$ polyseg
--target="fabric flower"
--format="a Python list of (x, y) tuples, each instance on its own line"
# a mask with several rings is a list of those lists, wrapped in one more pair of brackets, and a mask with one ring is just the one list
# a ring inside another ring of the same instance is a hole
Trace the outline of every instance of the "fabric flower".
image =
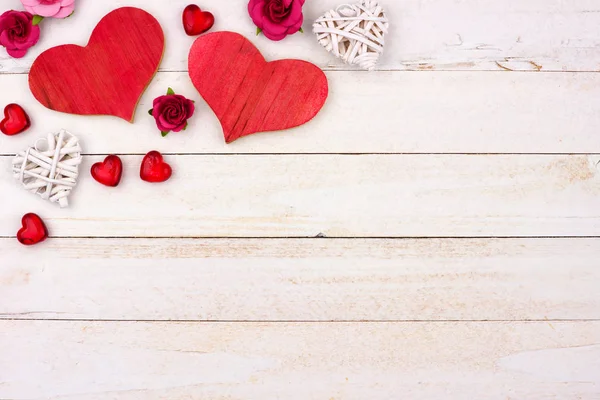
[(26, 10), (31, 13), (42, 17), (65, 18), (73, 13), (75, 5), (75, 0), (20, 0)]
[(40, 27), (32, 24), (33, 15), (28, 12), (15, 11), (11, 10), (0, 15), (0, 45), (6, 48), (8, 54), (12, 57), (17, 58), (21, 58), (25, 56), (29, 48), (35, 45), (38, 41), (40, 37)]
[(169, 88), (166, 96), (161, 96), (155, 99), (153, 103), (153, 109), (148, 112), (154, 117), (158, 128), (161, 132), (163, 137), (167, 135), (170, 131), (179, 132), (186, 129), (188, 124), (188, 119), (192, 117), (195, 110), (194, 102), (180, 95), (175, 94), (173, 90)]
[(300, 31), (304, 19), (302, 7), (304, 4), (305, 0), (250, 0), (248, 6), (249, 13), (254, 23), (259, 28), (259, 34), (261, 30), (266, 37), (272, 40), (277, 41), (284, 39), (288, 35), (290, 35)]

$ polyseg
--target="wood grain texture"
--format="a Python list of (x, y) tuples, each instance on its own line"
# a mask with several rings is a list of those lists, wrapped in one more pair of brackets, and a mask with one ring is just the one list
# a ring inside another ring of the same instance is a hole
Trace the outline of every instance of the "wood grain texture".
[(65, 113), (81, 115), (113, 115), (132, 123), (138, 101), (158, 70), (165, 45), (164, 34), (158, 21), (148, 13), (141, 9), (130, 7), (124, 7), (112, 11), (102, 18), (92, 33), (87, 46), (65, 45), (54, 47), (42, 53), (33, 63), (29, 76), (29, 86), (34, 97), (47, 108)]
[(189, 58), (190, 77), (195, 87), (214, 112), (221, 124), (226, 143), (230, 143), (244, 136), (260, 132), (286, 130), (302, 125), (314, 118), (324, 105), (328, 95), (328, 83), (325, 75), (317, 66), (305, 61), (288, 59), (267, 62), (253, 44), (243, 36), (232, 32), (217, 32), (201, 36), (195, 41), (190, 51)]
[(443, 398), (505, 400), (509, 399), (597, 399), (599, 394), (600, 322), (476, 323), (380, 323), (347, 324), (343, 323), (185, 323), (1, 321), (0, 328), (0, 397), (11, 399), (145, 400), (202, 398), (207, 399), (263, 400), (267, 398), (361, 400), (366, 399), (381, 400), (401, 398), (437, 400)]
[[(35, 101), (26, 89), (27, 77), (23, 75), (0, 75), (0, 105), (16, 102), (25, 106), (32, 118), (32, 128), (26, 133), (10, 138), (0, 135), (0, 154), (14, 154), (29, 145), (36, 137), (65, 128), (77, 134), (87, 152), (95, 154), (126, 153), (144, 154), (151, 149), (174, 153), (441, 153), (600, 153), (600, 112), (600, 74), (584, 73), (580, 74), (562, 73), (543, 74), (513, 73), (447, 72), (434, 74), (413, 72), (329, 72), (330, 96), (322, 112), (309, 123), (284, 133), (278, 132), (248, 136), (229, 145), (224, 143), (221, 126), (218, 120), (193, 87), (186, 72), (180, 73), (159, 73), (141, 100), (134, 125), (109, 117), (68, 116), (48, 110)], [(152, 107), (153, 99), (163, 94), (168, 86), (196, 102), (197, 110), (186, 131), (163, 138), (157, 130), (154, 119), (145, 112)], [(355, 93), (356, 87), (362, 88), (359, 97)]]
[[(191, 156), (166, 156), (165, 161), (173, 167), (173, 175), (169, 181), (159, 185), (149, 185), (138, 178), (141, 156), (123, 156), (124, 174), (118, 190), (109, 190), (83, 174), (71, 197), (72, 207), (66, 210), (58, 210), (21, 189), (10, 177), (9, 171), (0, 169), (0, 192), (5, 194), (5, 207), (0, 208), (0, 236), (15, 236), (15, 219), (27, 212), (36, 212), (47, 222), (52, 236), (181, 237), (314, 237), (320, 234), (331, 237), (550, 236), (600, 236), (600, 183), (599, 156), (476, 156), (380, 155), (358, 156), (349, 155), (229, 156)], [(81, 167), (84, 172), (104, 156), (87, 156)]]
[(600, 253), (600, 239), (453, 239), (389, 240), (339, 239), (275, 240), (251, 239), (52, 239), (35, 248), (24, 248), (11, 239), (0, 239), (0, 318), (17, 319), (153, 320), (300, 321), (497, 320), (600, 319), (600, 291), (596, 290), (600, 277), (600, 270), (593, 261)]
[[(445, 70), (526, 71), (600, 71), (600, 60), (598, 28), (600, 24), (600, 4), (593, 0), (507, 0), (500, 2), (473, 0), (387, 0), (384, 4), (391, 22), (390, 32), (386, 38), (386, 50), (378, 68), (385, 70), (402, 70), (437, 71)], [(287, 38), (282, 42), (273, 42), (262, 36), (255, 37), (256, 28), (248, 17), (247, 2), (232, 1), (213, 1), (203, 6), (216, 16), (215, 31), (230, 30), (251, 38), (267, 59), (296, 58), (308, 60), (323, 68), (339, 70), (349, 68), (322, 49), (311, 31), (312, 22), (327, 10), (334, 8), (345, 1), (335, 0), (308, 1), (305, 6), (304, 34), (297, 34)], [(32, 61), (42, 50), (64, 43), (77, 32), (82, 44), (100, 17), (123, 3), (113, 1), (91, 1), (77, 7), (77, 12), (68, 20), (45, 21), (41, 40), (24, 59), (12, 59), (0, 50), (0, 73), (27, 72)], [(194, 39), (187, 36), (181, 25), (181, 12), (190, 2), (186, 0), (172, 0), (167, 3), (163, 0), (128, 0), (127, 5), (143, 8), (155, 16), (164, 28), (168, 43), (162, 70), (169, 71), (184, 71), (188, 68), (186, 56)], [(3, 0), (4, 9), (22, 9), (20, 0)]]

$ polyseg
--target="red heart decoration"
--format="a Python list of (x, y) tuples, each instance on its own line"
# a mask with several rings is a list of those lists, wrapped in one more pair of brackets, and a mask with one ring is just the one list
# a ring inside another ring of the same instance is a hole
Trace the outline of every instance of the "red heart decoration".
[(22, 228), (18, 231), (17, 236), (18, 241), (22, 244), (27, 246), (36, 244), (41, 242), (45, 240), (48, 236), (48, 232), (46, 227), (44, 223), (41, 218), (37, 215), (32, 213), (28, 213), (22, 217)]
[(46, 107), (53, 110), (72, 114), (87, 115), (112, 115), (132, 122), (138, 101), (158, 69), (164, 49), (164, 36), (161, 26), (153, 16), (138, 8), (124, 7), (107, 14), (98, 24), (94, 30), (86, 47), (74, 45), (64, 45), (52, 48), (42, 53), (33, 63), (29, 76), (29, 83), (31, 91), (37, 100)]
[(122, 161), (117, 155), (108, 155), (103, 162), (99, 162), (94, 164), (91, 169), (91, 175), (96, 181), (106, 186), (115, 187), (119, 185), (122, 175)]
[(4, 113), (5, 118), (0, 122), (0, 131), (6, 135), (12, 136), (23, 132), (28, 129), (31, 125), (29, 117), (25, 111), (20, 105), (16, 104), (10, 104), (5, 107)]
[(182, 17), (184, 29), (187, 35), (192, 36), (201, 34), (209, 30), (213, 27), (215, 20), (214, 16), (211, 12), (202, 11), (197, 5), (191, 4), (184, 9)]
[(302, 125), (312, 119), (324, 105), (328, 94), (328, 83), (325, 74), (316, 66), (308, 62), (297, 60), (281, 60), (268, 63), (253, 44), (241, 35), (231, 32), (218, 32), (208, 34), (197, 39), (190, 50), (189, 59), (189, 71), (192, 82), (220, 120), (227, 144), (241, 137), (259, 132), (282, 130)]
[(143, 159), (140, 170), (140, 176), (143, 181), (154, 183), (163, 182), (169, 179), (172, 174), (172, 169), (169, 164), (164, 162), (162, 154), (157, 151), (151, 151)]

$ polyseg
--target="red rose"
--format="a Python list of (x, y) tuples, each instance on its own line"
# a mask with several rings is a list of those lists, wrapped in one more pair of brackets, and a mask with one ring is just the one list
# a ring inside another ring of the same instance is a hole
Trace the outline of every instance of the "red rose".
[(165, 137), (170, 131), (179, 132), (186, 129), (188, 124), (188, 120), (194, 114), (195, 108), (194, 102), (180, 95), (175, 94), (170, 87), (166, 95), (156, 98), (153, 103), (153, 109), (149, 112), (155, 119), (158, 128)]
[(282, 40), (288, 35), (294, 34), (300, 30), (303, 22), (303, 15), (302, 6), (306, 0), (250, 0), (248, 6), (249, 13), (255, 25), (264, 33), (267, 38), (276, 41)]
[(38, 41), (40, 37), (40, 27), (32, 24), (33, 15), (28, 12), (13, 11), (11, 10), (0, 15), (0, 45), (6, 48), (8, 54), (12, 57), (17, 58), (21, 58), (25, 56), (29, 48), (35, 45)]

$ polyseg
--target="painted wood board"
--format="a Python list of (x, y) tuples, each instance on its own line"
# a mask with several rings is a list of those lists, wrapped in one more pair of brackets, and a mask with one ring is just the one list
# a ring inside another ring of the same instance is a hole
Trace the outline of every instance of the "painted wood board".
[(262, 400), (267, 398), (360, 400), (364, 399), (385, 400), (402, 396), (412, 399), (458, 398), (500, 400), (513, 399), (596, 399), (600, 393), (600, 322), (398, 323), (190, 323), (0, 321), (0, 397), (12, 399), (43, 399), (120, 400), (188, 399), (193, 398)]
[(596, 265), (600, 252), (600, 239), (441, 239), (393, 240), (335, 239), (53, 239), (33, 249), (21, 247), (12, 239), (0, 239), (0, 319), (153, 320), (301, 321), (530, 320), (600, 319), (600, 270)]
[[(500, 2), (473, 0), (386, 0), (385, 5), (392, 24), (386, 40), (385, 54), (378, 67), (385, 70), (475, 70), (498, 71), (518, 70), (531, 71), (600, 71), (600, 54), (597, 50), (600, 40), (597, 28), (600, 24), (600, 4), (593, 0), (508, 0)], [(4, 52), (0, 52), (1, 73), (21, 73), (28, 70), (34, 58), (45, 49), (63, 43), (76, 32), (82, 45), (100, 16), (124, 4), (118, 0), (94, 1), (77, 8), (77, 13), (67, 21), (45, 21), (41, 41), (25, 58), (18, 60), (9, 58)], [(254, 38), (255, 42), (268, 59), (283, 58), (295, 58), (306, 59), (326, 69), (348, 69), (345, 65), (330, 55), (318, 45), (311, 31), (312, 22), (324, 12), (344, 2), (337, 0), (320, 0), (306, 3), (305, 9), (304, 35), (297, 34), (280, 43), (272, 42), (263, 37)], [(190, 2), (186, 0), (172, 0), (166, 8), (164, 0), (128, 0), (127, 5), (145, 9), (157, 17), (165, 29), (168, 45), (162, 69), (169, 71), (183, 71), (187, 69), (186, 55), (194, 39), (187, 36), (181, 25), (181, 12)], [(256, 29), (248, 15), (245, 1), (212, 1), (207, 6), (217, 19), (213, 31), (232, 30), (249, 37), (255, 36)], [(6, 8), (21, 9), (19, 0), (3, 0)]]
[[(111, 117), (68, 116), (45, 109), (27, 92), (27, 77), (23, 75), (0, 75), (0, 100), (0, 104), (21, 103), (32, 116), (32, 128), (24, 134), (10, 138), (0, 135), (0, 154), (14, 154), (31, 144), (32, 138), (65, 128), (78, 134), (87, 153), (100, 154), (115, 153), (145, 153), (151, 149), (177, 153), (458, 153), (600, 153), (600, 112), (600, 74), (584, 73), (580, 74), (564, 73), (541, 74), (515, 73), (446, 72), (437, 74), (409, 72), (327, 72), (331, 89), (330, 96), (322, 112), (308, 124), (285, 132), (264, 133), (243, 138), (229, 145), (225, 144), (219, 121), (194, 89), (187, 74), (183, 73), (159, 73), (142, 99), (133, 125)], [(147, 114), (154, 98), (164, 94), (166, 87), (172, 87), (178, 92), (196, 101), (197, 110), (186, 131), (162, 138), (153, 119)], [(361, 96), (352, 95), (357, 85), (361, 87)]]
[[(173, 177), (166, 183), (152, 186), (138, 178), (141, 156), (123, 156), (124, 174), (118, 190), (109, 190), (83, 174), (71, 197), (72, 208), (60, 210), (21, 189), (6, 169), (0, 169), (0, 192), (5, 194), (5, 207), (0, 208), (0, 236), (14, 236), (15, 221), (25, 212), (35, 212), (46, 220), (52, 236), (170, 237), (313, 237), (320, 235), (331, 237), (596, 236), (600, 235), (600, 182), (599, 155), (583, 156), (521, 155), (298, 155), (280, 156), (258, 155), (219, 156), (181, 155), (164, 158), (173, 168)], [(81, 166), (83, 172), (104, 156), (86, 156)]]

